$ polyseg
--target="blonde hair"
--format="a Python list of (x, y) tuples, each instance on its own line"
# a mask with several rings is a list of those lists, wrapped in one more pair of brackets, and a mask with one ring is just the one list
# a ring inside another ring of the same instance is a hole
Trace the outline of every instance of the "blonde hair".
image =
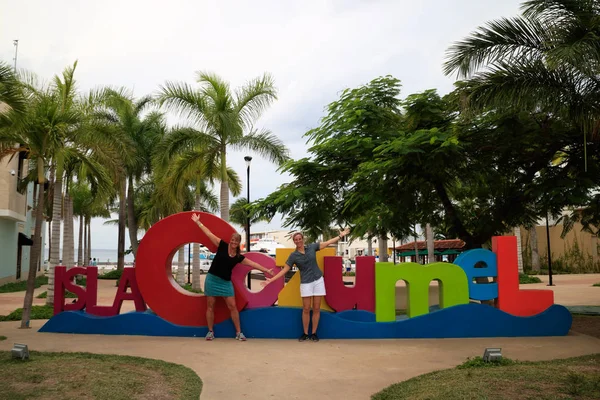
[[(233, 233), (230, 239), (230, 243), (232, 239), (237, 238), (239, 242), (239, 243), (236, 249), (236, 255), (238, 255), (239, 257), (241, 249), (240, 248), (241, 240), (241, 236), (240, 234), (236, 232), (237, 233)], [(246, 251), (250, 251), (249, 249)]]
[(304, 236), (302, 232), (297, 232), (292, 235), (292, 240), (294, 240), (297, 235), (299, 235), (303, 238), (301, 239), (304, 239)]

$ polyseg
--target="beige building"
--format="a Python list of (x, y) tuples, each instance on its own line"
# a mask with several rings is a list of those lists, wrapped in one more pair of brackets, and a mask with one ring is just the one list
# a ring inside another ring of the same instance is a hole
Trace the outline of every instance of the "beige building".
[[(33, 200), (33, 183), (26, 186), (20, 183), (28, 168), (28, 163), (22, 152), (11, 158), (7, 157), (0, 160), (0, 284), (27, 278), (29, 267), (29, 257), (34, 227)], [(38, 271), (42, 270), (39, 264)]]

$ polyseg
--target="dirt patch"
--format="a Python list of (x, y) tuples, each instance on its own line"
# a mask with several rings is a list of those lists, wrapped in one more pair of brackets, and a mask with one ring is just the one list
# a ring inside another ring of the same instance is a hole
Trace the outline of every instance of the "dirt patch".
[(600, 338), (600, 316), (578, 315), (573, 315), (573, 323), (571, 329), (574, 332), (584, 334), (595, 337)]

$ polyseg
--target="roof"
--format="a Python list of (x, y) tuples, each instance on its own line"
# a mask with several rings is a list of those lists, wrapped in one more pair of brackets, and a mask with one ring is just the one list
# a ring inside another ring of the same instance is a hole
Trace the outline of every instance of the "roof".
[[(448, 240), (438, 240), (434, 241), (434, 250), (460, 249), (464, 248), (465, 242), (459, 239), (450, 239)], [(396, 247), (396, 250), (405, 251), (410, 251), (415, 249), (415, 241)], [(427, 245), (426, 241), (417, 241), (417, 245), (419, 250), (427, 250)]]

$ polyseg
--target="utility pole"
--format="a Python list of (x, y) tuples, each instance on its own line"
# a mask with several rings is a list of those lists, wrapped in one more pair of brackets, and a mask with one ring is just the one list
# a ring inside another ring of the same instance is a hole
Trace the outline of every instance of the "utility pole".
[(18, 48), (18, 44), (19, 40), (17, 39), (15, 40), (13, 40), (13, 44), (15, 47), (15, 55), (13, 59), (14, 61), (14, 71), (16, 74), (17, 66), (17, 62)]

